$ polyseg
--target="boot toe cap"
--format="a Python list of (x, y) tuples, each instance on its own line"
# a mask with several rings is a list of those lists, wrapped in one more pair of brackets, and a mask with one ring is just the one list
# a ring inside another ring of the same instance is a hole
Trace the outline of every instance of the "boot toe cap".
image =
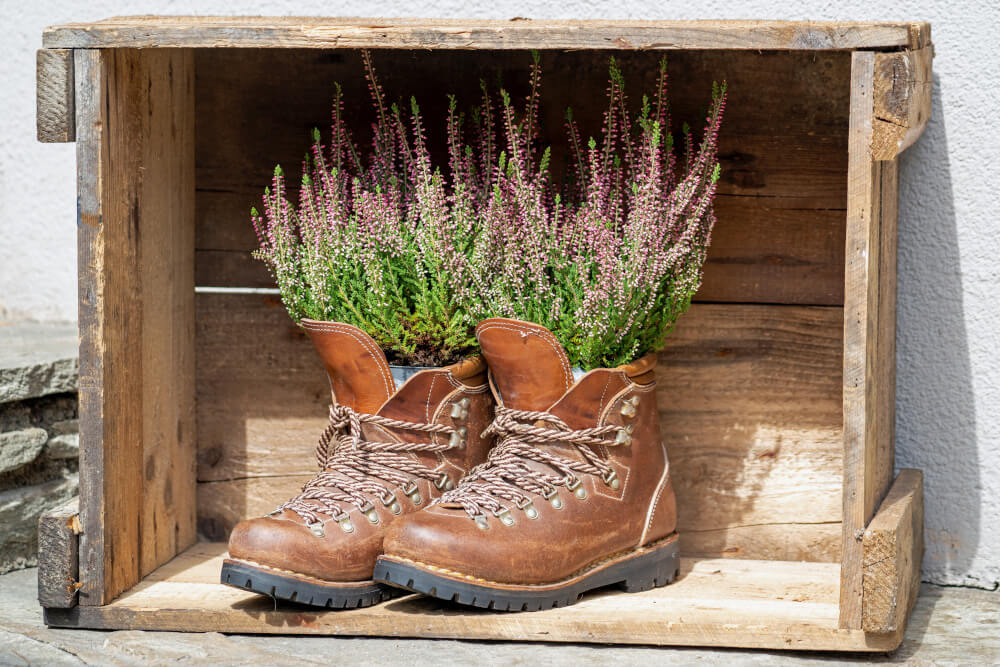
[(381, 535), (371, 534), (356, 537), (342, 532), (336, 523), (327, 523), (325, 536), (316, 536), (302, 523), (281, 516), (250, 519), (237, 524), (229, 538), (229, 554), (231, 558), (273, 569), (329, 581), (361, 581), (371, 579), (375, 560), (381, 550)]

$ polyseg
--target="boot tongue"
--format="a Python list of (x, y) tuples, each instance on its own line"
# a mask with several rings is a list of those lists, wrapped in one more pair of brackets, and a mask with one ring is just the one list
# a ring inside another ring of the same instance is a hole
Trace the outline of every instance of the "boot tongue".
[(373, 339), (363, 331), (347, 323), (318, 321), (303, 319), (301, 324), (310, 337), (325, 367), (330, 380), (334, 402), (364, 413), (375, 414), (395, 390), (395, 384), (384, 353)]
[(481, 322), (475, 332), (488, 364), (496, 388), (499, 393), (498, 400), (506, 407), (519, 410), (546, 411), (573, 385), (573, 374), (565, 350), (550, 331), (537, 324), (505, 318), (493, 318)]

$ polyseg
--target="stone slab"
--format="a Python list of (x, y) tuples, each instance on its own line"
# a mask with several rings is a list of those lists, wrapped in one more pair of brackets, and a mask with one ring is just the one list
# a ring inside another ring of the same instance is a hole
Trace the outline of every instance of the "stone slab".
[[(0, 573), (35, 564), (37, 560), (37, 529), (39, 517), (46, 511), (61, 504), (78, 493), (78, 474), (73, 473), (62, 477), (36, 485), (11, 489), (0, 493)], [(0, 664), (4, 664), (1, 658)]]
[(0, 473), (15, 470), (35, 460), (46, 445), (48, 434), (45, 429), (34, 427), (0, 433)]
[(8, 323), (0, 322), (0, 403), (8, 402), (52, 394), (78, 391), (78, 334), (76, 325), (72, 323), (42, 323), (26, 322)]

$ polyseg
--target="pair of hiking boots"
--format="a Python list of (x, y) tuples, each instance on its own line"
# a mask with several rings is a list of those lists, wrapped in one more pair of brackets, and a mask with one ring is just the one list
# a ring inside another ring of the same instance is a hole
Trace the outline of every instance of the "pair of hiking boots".
[(443, 368), (421, 370), (398, 386), (383, 353), (370, 337), (352, 325), (304, 320), (304, 324), (326, 368), (333, 392), (330, 424), (320, 439), (317, 456), (321, 472), (296, 496), (265, 517), (242, 521), (232, 532), (221, 582), (284, 600), (330, 608), (361, 607), (387, 600), (402, 589), (478, 607), (516, 611), (572, 605), (585, 591), (616, 584), (633, 593), (672, 582), (679, 570), (676, 505), (657, 415), (653, 354), (618, 368), (596, 369), (576, 377), (564, 349), (547, 328), (507, 318), (482, 321), (475, 332), (484, 355)]

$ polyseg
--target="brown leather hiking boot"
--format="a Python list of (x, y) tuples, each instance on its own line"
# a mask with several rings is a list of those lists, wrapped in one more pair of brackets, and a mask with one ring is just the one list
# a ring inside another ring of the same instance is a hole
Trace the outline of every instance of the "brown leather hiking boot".
[(593, 370), (576, 381), (563, 348), (545, 327), (509, 319), (489, 319), (480, 324), (476, 333), (487, 361), (497, 406), (497, 417), (489, 429), (499, 437), (487, 461), (427, 509), (403, 518), (388, 529), (374, 579), (442, 599), (499, 610), (535, 610), (575, 603), (585, 591), (616, 584), (632, 593), (671, 583), (679, 570), (675, 499), (659, 429), (654, 378), (655, 354), (618, 368)]
[(444, 368), (421, 370), (398, 386), (383, 353), (366, 333), (345, 323), (302, 321), (327, 369), (333, 396), (330, 423), (320, 440), (317, 455), (321, 472), (303, 487), (302, 492), (266, 517), (243, 521), (233, 529), (221, 575), (222, 583), (296, 602), (334, 608), (367, 606), (389, 598), (394, 590), (372, 580), (375, 558), (381, 553), (384, 531), (399, 518), (422, 508), (456, 483), (473, 466), (485, 460), (492, 438), (480, 436), (492, 418), (493, 400), (488, 391), (485, 363), (477, 357)]

